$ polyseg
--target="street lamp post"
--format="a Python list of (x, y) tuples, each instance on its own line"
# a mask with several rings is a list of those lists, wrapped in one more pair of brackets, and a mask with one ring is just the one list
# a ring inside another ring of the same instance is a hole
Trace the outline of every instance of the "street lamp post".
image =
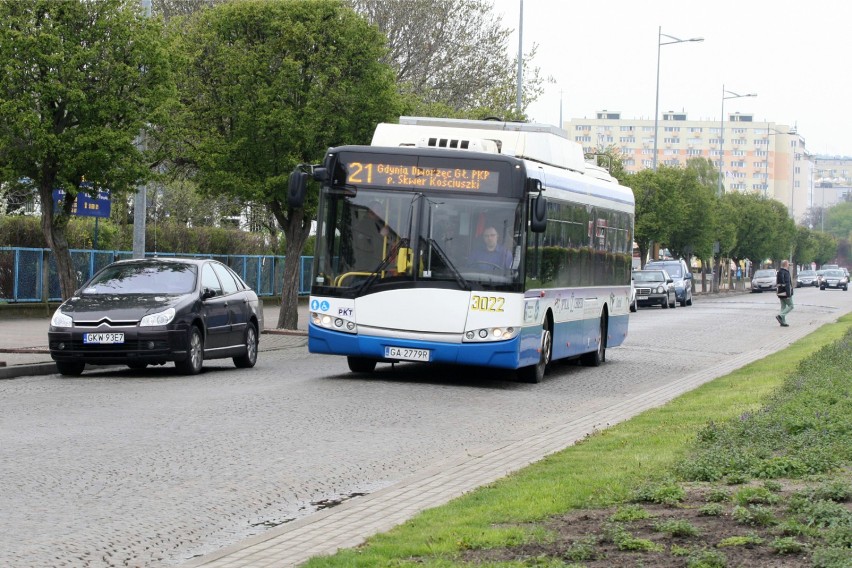
[(729, 99), (748, 97), (756, 97), (756, 93), (743, 94), (739, 94), (726, 90), (723, 84), (722, 89), (722, 101), (720, 123), (719, 159), (719, 170), (717, 195), (721, 197), (722, 193), (722, 184), (724, 161), (724, 100)]
[[(655, 113), (654, 136), (653, 165), (653, 170), (657, 171), (658, 131), (659, 101), (660, 58), (661, 46), (679, 43), (692, 42), (704, 42), (703, 38), (698, 38), (680, 39), (667, 34), (662, 34), (661, 29), (661, 25), (658, 28), (658, 51), (656, 81)], [(671, 41), (662, 42), (663, 37), (670, 39)]]

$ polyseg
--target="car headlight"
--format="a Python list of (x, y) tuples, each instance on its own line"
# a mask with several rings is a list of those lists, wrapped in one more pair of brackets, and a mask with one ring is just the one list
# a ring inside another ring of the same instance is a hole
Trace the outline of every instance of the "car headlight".
[(664, 287), (662, 286), (658, 286), (656, 290), (656, 293), (663, 293), (666, 291)]
[(53, 315), (51, 321), (51, 326), (58, 327), (73, 327), (73, 321), (72, 317), (65, 314), (61, 311), (61, 308), (58, 308)]
[(147, 315), (142, 318), (140, 322), (140, 327), (155, 326), (161, 326), (170, 323), (175, 317), (175, 312), (174, 308), (170, 308), (162, 312)]

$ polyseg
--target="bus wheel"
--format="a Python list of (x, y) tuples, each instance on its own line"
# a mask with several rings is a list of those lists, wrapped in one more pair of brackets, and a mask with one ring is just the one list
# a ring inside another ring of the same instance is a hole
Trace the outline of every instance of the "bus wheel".
[(361, 373), (370, 373), (374, 371), (377, 363), (376, 359), (372, 359), (360, 357), (348, 356), (347, 358), (348, 366), (352, 372)]
[(581, 356), (581, 362), (586, 366), (596, 367), (605, 362), (606, 350), (607, 324), (607, 317), (605, 312), (601, 317), (600, 326), (600, 337), (597, 350), (593, 352), (585, 354)]
[(538, 383), (543, 380), (547, 366), (550, 362), (552, 354), (552, 334), (550, 329), (548, 320), (545, 320), (542, 330), (541, 338), (540, 357), (538, 362), (534, 365), (518, 369), (518, 377), (522, 382), (531, 383)]

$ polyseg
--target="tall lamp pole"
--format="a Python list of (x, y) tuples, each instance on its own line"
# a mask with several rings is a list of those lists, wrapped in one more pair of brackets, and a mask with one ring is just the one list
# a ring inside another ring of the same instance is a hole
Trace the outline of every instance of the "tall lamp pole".
[(721, 197), (722, 193), (722, 184), (724, 161), (724, 136), (723, 132), (724, 126), (724, 101), (727, 99), (731, 99), (747, 97), (756, 97), (756, 93), (743, 94), (739, 94), (726, 90), (723, 84), (722, 89), (722, 98), (720, 124), (719, 162), (719, 170), (717, 196)]
[[(661, 25), (658, 28), (658, 52), (657, 63), (656, 82), (655, 113), (654, 136), (653, 171), (657, 171), (658, 131), (659, 101), (660, 58), (661, 46), (679, 43), (692, 42), (704, 42), (703, 38), (698, 38), (680, 39), (667, 34), (662, 34), (661, 29)], [(663, 36), (672, 41), (662, 41)]]

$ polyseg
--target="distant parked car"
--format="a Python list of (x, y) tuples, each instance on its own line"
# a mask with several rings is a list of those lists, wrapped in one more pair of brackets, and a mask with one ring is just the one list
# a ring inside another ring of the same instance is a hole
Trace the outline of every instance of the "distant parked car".
[(796, 279), (796, 287), (799, 288), (804, 286), (819, 287), (818, 279), (816, 271), (810, 270), (803, 270), (798, 272)]
[(210, 259), (155, 258), (121, 261), (108, 265), (97, 273), (57, 309), (52, 318), (48, 333), (50, 353), (62, 375), (81, 375), (87, 364), (122, 364), (134, 369), (173, 361), (179, 371), (185, 374), (196, 374), (201, 371), (204, 359), (231, 358), (237, 367), (253, 367), (256, 363), (260, 331), (263, 327), (262, 302), (240, 277), (224, 264)]
[(760, 269), (755, 272), (751, 282), (751, 293), (761, 292), (767, 290), (776, 291), (776, 283), (777, 271), (774, 269)]
[(665, 270), (669, 276), (673, 279), (677, 300), (681, 306), (692, 306), (693, 285), (692, 287), (693, 278), (692, 274), (686, 262), (682, 259), (679, 260), (657, 260), (646, 263), (644, 270)]
[(845, 291), (848, 290), (849, 278), (842, 269), (830, 269), (825, 271), (823, 278), (823, 280), (820, 285), (820, 289), (823, 290), (830, 288), (841, 289)]
[(651, 269), (633, 271), (632, 278), (636, 291), (636, 301), (638, 306), (644, 306), (659, 305), (665, 309), (670, 307), (674, 308), (677, 304), (677, 299), (674, 285), (674, 281), (665, 270)]

